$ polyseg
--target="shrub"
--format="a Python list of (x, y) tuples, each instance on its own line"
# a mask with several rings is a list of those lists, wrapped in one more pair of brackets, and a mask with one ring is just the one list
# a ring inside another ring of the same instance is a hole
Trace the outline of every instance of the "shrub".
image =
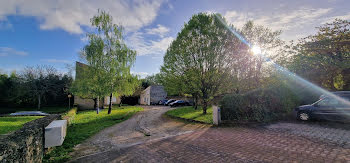
[(64, 119), (68, 121), (68, 124), (71, 124), (75, 117), (77, 113), (77, 108), (75, 107), (73, 108), (67, 112), (68, 113), (63, 114), (62, 119)]
[(222, 109), (221, 112), (223, 120), (240, 121), (248, 121), (265, 122), (282, 118), (289, 114), (293, 109), (301, 103), (300, 97), (288, 87), (288, 85), (281, 83), (282, 84), (271, 86), (268, 88), (260, 89), (248, 92), (244, 94), (235, 94), (227, 95), (221, 100), (220, 105)]

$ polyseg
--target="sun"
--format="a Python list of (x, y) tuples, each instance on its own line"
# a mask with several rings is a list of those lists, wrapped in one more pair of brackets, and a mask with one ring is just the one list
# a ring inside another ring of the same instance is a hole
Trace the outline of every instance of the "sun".
[(255, 55), (261, 54), (262, 52), (260, 47), (255, 45), (251, 48), (252, 53)]

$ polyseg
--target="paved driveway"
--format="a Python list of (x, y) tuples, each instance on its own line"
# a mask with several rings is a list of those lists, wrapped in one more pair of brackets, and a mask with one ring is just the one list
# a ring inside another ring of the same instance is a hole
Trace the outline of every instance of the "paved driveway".
[[(287, 123), (277, 123), (263, 127), (251, 128), (244, 127), (224, 128), (220, 128), (204, 126), (194, 126), (188, 127), (187, 134), (183, 129), (179, 130), (172, 130), (168, 128), (159, 132), (158, 136), (165, 131), (173, 131), (173, 135), (169, 136), (157, 137), (119, 148), (111, 148), (101, 151), (76, 159), (75, 162), (350, 162), (350, 149), (349, 145), (350, 131), (348, 130), (327, 128), (317, 125), (309, 124)], [(165, 120), (164, 122), (171, 124), (172, 120)], [(180, 126), (181, 122), (175, 122)], [(179, 131), (178, 135), (174, 134)], [(181, 124), (185, 126), (189, 124)], [(162, 124), (157, 125), (162, 126)]]

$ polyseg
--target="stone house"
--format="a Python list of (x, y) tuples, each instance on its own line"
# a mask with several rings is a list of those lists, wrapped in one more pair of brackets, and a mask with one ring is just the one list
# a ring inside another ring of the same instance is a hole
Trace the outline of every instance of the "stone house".
[[(81, 110), (85, 110), (94, 109), (94, 100), (91, 98), (85, 98), (77, 96), (74, 96), (74, 104)], [(84, 69), (84, 67), (87, 67), (88, 65), (78, 62), (76, 62), (76, 71), (75, 80), (80, 80), (82, 77), (82, 75), (80, 75)], [(107, 96), (102, 99), (104, 100), (99, 101), (99, 106), (104, 105), (109, 105), (109, 102), (110, 98), (111, 97)], [(112, 97), (112, 104), (118, 104), (121, 102), (120, 97)]]
[(141, 92), (140, 96), (139, 103), (143, 105), (147, 105), (156, 104), (161, 100), (165, 99), (167, 97), (167, 93), (165, 91), (163, 86), (157, 85), (153, 85), (146, 88), (146, 89)]

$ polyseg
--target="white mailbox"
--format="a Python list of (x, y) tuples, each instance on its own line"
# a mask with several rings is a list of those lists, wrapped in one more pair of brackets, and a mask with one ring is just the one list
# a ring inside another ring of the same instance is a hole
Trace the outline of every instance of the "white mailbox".
[(67, 125), (67, 120), (56, 120), (52, 122), (45, 128), (45, 148), (57, 146), (63, 145), (62, 144), (66, 135)]

